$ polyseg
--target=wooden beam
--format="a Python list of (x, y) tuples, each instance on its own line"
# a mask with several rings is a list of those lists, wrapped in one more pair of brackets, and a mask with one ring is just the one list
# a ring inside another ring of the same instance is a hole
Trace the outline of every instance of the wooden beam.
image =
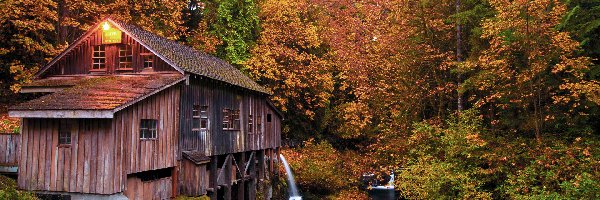
[(248, 172), (251, 162), (254, 161), (255, 151), (252, 151), (249, 157), (248, 162), (246, 162), (246, 165), (244, 170), (244, 174), (249, 174)]
[(18, 92), (23, 93), (51, 93), (58, 92), (71, 87), (24, 87)]
[(9, 117), (26, 118), (113, 118), (114, 114), (113, 110), (9, 110)]

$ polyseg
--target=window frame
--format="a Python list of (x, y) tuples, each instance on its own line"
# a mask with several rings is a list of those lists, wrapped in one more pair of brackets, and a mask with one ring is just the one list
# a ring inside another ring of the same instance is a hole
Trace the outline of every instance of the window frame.
[(206, 105), (200, 107), (200, 130), (207, 130), (209, 126), (208, 111), (208, 106)]
[[(133, 53), (132, 46), (128, 44), (123, 44), (125, 45), (119, 45), (118, 58), (119, 56), (119, 63), (117, 67), (117, 70), (133, 70)], [(125, 59), (125, 61), (122, 60)], [(123, 67), (126, 66), (128, 67)]]
[(142, 58), (143, 58), (142, 67), (144, 69), (153, 68), (154, 66), (154, 55), (143, 55)]
[(58, 131), (58, 136), (57, 134), (58, 140), (58, 147), (70, 147), (72, 143), (72, 138), (71, 125), (68, 121), (64, 120), (60, 120), (59, 122)]
[(222, 127), (223, 130), (233, 131), (237, 131), (241, 130), (241, 126), (240, 111), (239, 109), (234, 109), (224, 108), (222, 114), (223, 114)]
[[(94, 72), (106, 71), (107, 68), (106, 63), (106, 46), (103, 44), (99, 45), (97, 45), (93, 46), (92, 51), (92, 65), (90, 71)], [(95, 55), (98, 53), (98, 56)]]
[(158, 138), (158, 124), (160, 122), (156, 119), (140, 119), (139, 134), (140, 141), (141, 140), (157, 140)]
[(251, 114), (249, 114), (248, 119), (248, 126), (247, 130), (248, 134), (253, 134), (253, 124), (254, 126), (253, 120), (254, 122), (253, 115)]
[(204, 105), (193, 105), (192, 110), (192, 131), (200, 131), (207, 130), (209, 125), (208, 114), (208, 106)]
[(231, 130), (230, 127), (231, 124), (230, 119), (230, 109), (226, 108), (225, 107), (222, 111), (222, 129), (225, 130)]

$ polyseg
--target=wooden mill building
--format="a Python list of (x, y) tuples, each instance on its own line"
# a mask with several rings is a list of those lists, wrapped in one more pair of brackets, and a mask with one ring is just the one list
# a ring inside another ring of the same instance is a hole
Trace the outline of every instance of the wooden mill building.
[(276, 172), (282, 116), (269, 100), (270, 93), (225, 61), (159, 36), (134, 25), (107, 18), (93, 27), (39, 71), (33, 82), (22, 87), (21, 93), (44, 93), (41, 97), (10, 107), (9, 116), (22, 118), (18, 171), (18, 188), (44, 194), (69, 196), (73, 199), (167, 199), (178, 195), (193, 196), (207, 195), (214, 199), (256, 199), (258, 185)]

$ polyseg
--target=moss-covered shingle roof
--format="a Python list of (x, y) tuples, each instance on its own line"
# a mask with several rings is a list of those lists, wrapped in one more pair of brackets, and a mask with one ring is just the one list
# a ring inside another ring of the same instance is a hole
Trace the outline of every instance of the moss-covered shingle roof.
[(233, 66), (222, 60), (213, 56), (197, 50), (193, 48), (154, 34), (137, 26), (121, 22), (117, 20), (109, 19), (130, 35), (138, 40), (161, 57), (168, 63), (186, 72), (225, 82), (237, 86), (270, 95), (270, 91), (261, 86)]
[(137, 101), (146, 96), (184, 80), (185, 76), (179, 73), (166, 74), (129, 75), (120, 75), (87, 77), (83, 78), (79, 77), (62, 77), (54, 79), (44, 79), (35, 81), (28, 85), (42, 85), (46, 87), (51, 87), (73, 85), (73, 86), (57, 92), (10, 107), (9, 110), (112, 110), (120, 106)]

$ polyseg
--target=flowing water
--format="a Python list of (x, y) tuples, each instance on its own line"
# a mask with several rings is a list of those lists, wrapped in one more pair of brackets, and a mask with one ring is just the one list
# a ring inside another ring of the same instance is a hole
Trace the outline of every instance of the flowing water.
[(283, 155), (281, 154), (280, 153), (280, 157), (284, 166), (287, 175), (288, 183), (290, 190), (290, 196), (289, 200), (300, 200), (302, 199), (298, 191), (295, 180), (290, 167), (287, 161)]

